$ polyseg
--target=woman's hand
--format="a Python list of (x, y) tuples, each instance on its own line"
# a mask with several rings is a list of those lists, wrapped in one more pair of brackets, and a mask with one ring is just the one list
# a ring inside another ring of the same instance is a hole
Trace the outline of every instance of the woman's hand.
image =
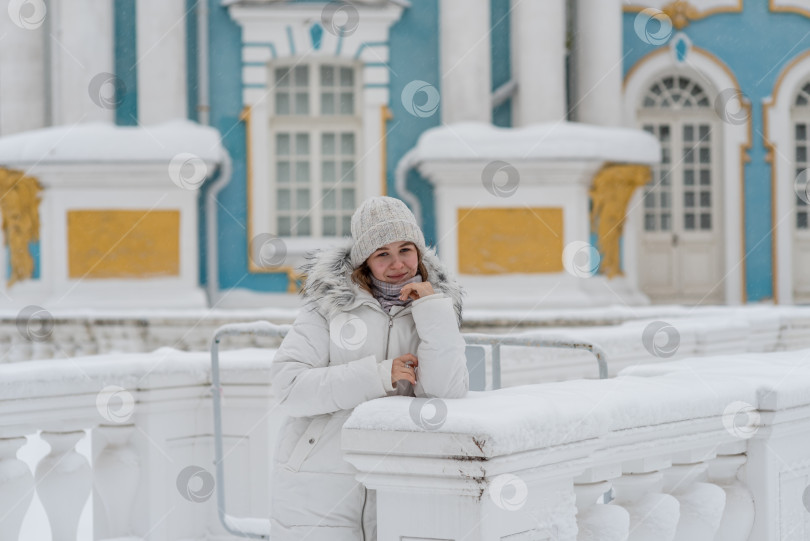
[(415, 367), (418, 366), (418, 358), (414, 355), (409, 353), (394, 359), (392, 365), (392, 385), (396, 387), (397, 381), (405, 379), (415, 386), (416, 382), (416, 378)]
[(431, 295), (435, 293), (432, 286), (429, 282), (419, 282), (407, 284), (401, 288), (399, 299), (402, 300), (410, 299), (415, 300), (425, 296)]

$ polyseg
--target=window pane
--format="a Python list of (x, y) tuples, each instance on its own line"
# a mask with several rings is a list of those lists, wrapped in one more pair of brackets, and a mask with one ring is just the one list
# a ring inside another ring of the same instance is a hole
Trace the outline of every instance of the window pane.
[(700, 151), (700, 163), (705, 164), (711, 163), (710, 162), (710, 149), (708, 148), (701, 148)]
[(289, 70), (286, 68), (276, 68), (275, 71), (275, 83), (276, 87), (282, 88), (286, 88), (290, 86)]
[(668, 213), (662, 213), (661, 216), (661, 230), (664, 231), (669, 231), (671, 228), (671, 215)]
[(353, 156), (355, 151), (354, 146), (354, 134), (350, 133), (341, 134), (341, 154)]
[(665, 191), (661, 191), (663, 192), (660, 192), (660, 199), (661, 207), (665, 209), (668, 209), (671, 205), (670, 200), (670, 196), (669, 192)]
[(347, 210), (353, 210), (355, 206), (354, 199), (354, 188), (344, 188), (342, 190), (341, 201), (342, 205), (342, 209)]
[(694, 230), (695, 228), (695, 215), (691, 213), (688, 213), (684, 215), (685, 221), (685, 229), (690, 230)]
[(291, 236), (291, 221), (290, 217), (282, 216), (279, 217), (277, 222), (278, 232), (278, 236)]
[(644, 199), (644, 207), (648, 209), (652, 209), (655, 208), (655, 197), (653, 192), (649, 192), (645, 194)]
[(333, 216), (325, 216), (323, 219), (323, 236), (337, 236), (337, 218)]
[(693, 163), (694, 161), (694, 156), (693, 149), (689, 148), (688, 149), (684, 149), (684, 161), (687, 163)]
[(333, 93), (323, 92), (321, 95), (321, 114), (326, 115), (335, 115), (335, 97)]
[(646, 214), (645, 215), (645, 219), (644, 226), (646, 231), (654, 231), (655, 229), (655, 222), (656, 222), (654, 214), (648, 214), (650, 213)]
[(688, 169), (684, 170), (684, 184), (687, 185), (694, 185), (695, 181), (695, 171), (691, 169)]
[(342, 114), (349, 115), (354, 114), (353, 93), (340, 93), (340, 113)]
[(289, 95), (286, 93), (276, 93), (276, 114), (281, 115), (286, 115), (290, 114), (290, 108)]
[(704, 214), (706, 213), (700, 215), (700, 228), (703, 230), (710, 230), (711, 228), (711, 215), (709, 214)]
[(342, 161), (341, 164), (341, 181), (354, 181), (354, 163), (350, 161)]
[(290, 155), (290, 138), (289, 134), (278, 134), (276, 138), (276, 151), (278, 155)]
[(310, 193), (308, 189), (296, 189), (296, 206), (297, 210), (303, 210), (305, 211), (310, 210), (310, 200), (309, 193)]
[(296, 134), (296, 155), (309, 155), (309, 134), (304, 133), (302, 134)]
[(701, 141), (708, 141), (709, 139), (709, 126), (705, 125), (700, 125), (699, 128), (699, 137)]
[(808, 214), (804, 212), (799, 212), (796, 214), (797, 220), (797, 229), (808, 229)]
[(701, 169), (700, 174), (700, 184), (703, 185), (708, 185), (711, 183), (711, 179), (710, 170), (706, 169)]
[(308, 115), (309, 113), (308, 93), (300, 92), (296, 93), (295, 102), (295, 113), (301, 115)]
[(663, 147), (662, 150), (662, 162), (663, 164), (667, 164), (671, 163), (671, 156), (670, 149), (667, 147)]
[(291, 206), (291, 197), (289, 189), (279, 189), (277, 193), (277, 210), (290, 210)]
[(334, 189), (329, 189), (327, 190), (323, 190), (323, 196), (322, 203), (325, 210), (336, 210), (336, 195)]
[(340, 82), (341, 86), (345, 87), (349, 87), (353, 86), (354, 82), (354, 76), (353, 78), (354, 73), (353, 69), (349, 68), (340, 68)]
[(711, 207), (711, 193), (707, 191), (702, 191), (700, 194), (700, 206), (703, 207)]
[(797, 146), (796, 153), (796, 160), (802, 162), (806, 162), (807, 160), (807, 148), (803, 146)]
[(309, 182), (310, 178), (310, 171), (308, 162), (296, 162), (296, 175), (295, 180), (299, 183), (305, 183)]
[(310, 220), (309, 215), (305, 217), (301, 218), (297, 225), (297, 232), (298, 236), (311, 236), (310, 224)]
[(351, 216), (343, 216), (341, 222), (341, 234), (344, 235), (351, 235), (350, 230)]
[(322, 154), (327, 155), (331, 155), (335, 154), (335, 135), (330, 133), (328, 134), (322, 134)]
[(684, 141), (693, 141), (694, 139), (694, 127), (690, 125), (686, 125), (683, 132), (684, 134)]
[(668, 142), (670, 139), (670, 130), (669, 126), (660, 126), (660, 138), (662, 142)]
[(296, 86), (308, 86), (308, 66), (295, 66), (295, 82)]
[(333, 183), (337, 181), (336, 175), (336, 171), (335, 162), (331, 161), (322, 161), (322, 178), (325, 183)]
[(690, 192), (685, 192), (684, 195), (684, 206), (687, 207), (694, 207), (695, 205), (695, 198), (694, 193)]
[(335, 80), (334, 67), (328, 66), (322, 66), (320, 70), (321, 78), (321, 86), (334, 86)]
[(286, 161), (282, 161), (277, 163), (277, 181), (281, 183), (288, 183), (290, 180), (290, 163)]
[(797, 124), (796, 127), (796, 140), (799, 141), (803, 141), (807, 139), (807, 125), (805, 124)]

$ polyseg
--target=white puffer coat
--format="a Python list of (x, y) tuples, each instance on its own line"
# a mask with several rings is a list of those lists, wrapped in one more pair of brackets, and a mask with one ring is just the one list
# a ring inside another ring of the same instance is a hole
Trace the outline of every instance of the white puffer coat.
[(417, 382), (412, 391), (419, 397), (459, 398), (466, 395), (470, 386), (465, 357), (465, 342), (460, 333), (462, 288), (447, 272), (432, 248), (421, 256), (435, 294), (411, 302), (405, 306), (393, 306), (389, 315), (372, 295), (351, 281), (350, 245), (314, 252), (302, 270), (308, 276), (304, 293), (306, 303), (277, 352), (271, 368), (272, 384), (289, 416), (281, 431), (275, 452), (272, 485), (271, 540), (276, 541), (376, 541), (376, 495), (355, 479), (356, 469), (342, 458), (340, 446), (341, 428), (353, 409), (362, 402), (395, 394), (391, 381), (392, 360), (408, 352), (418, 358)]

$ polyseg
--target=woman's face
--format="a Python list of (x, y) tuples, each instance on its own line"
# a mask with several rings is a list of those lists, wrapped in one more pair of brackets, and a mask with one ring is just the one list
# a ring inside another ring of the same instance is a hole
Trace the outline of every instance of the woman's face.
[(400, 283), (413, 277), (418, 271), (418, 255), (414, 244), (410, 241), (392, 242), (378, 249), (367, 259), (367, 263), (374, 277), (381, 281), (389, 283)]

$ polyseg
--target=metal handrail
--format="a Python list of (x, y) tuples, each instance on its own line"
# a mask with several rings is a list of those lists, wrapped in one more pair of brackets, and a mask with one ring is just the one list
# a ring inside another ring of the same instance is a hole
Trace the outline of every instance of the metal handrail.
[(270, 536), (270, 523), (267, 519), (235, 517), (226, 513), (224, 471), (222, 441), (221, 397), (222, 390), (219, 374), (219, 344), (222, 337), (249, 334), (283, 338), (292, 326), (288, 325), (275, 325), (265, 321), (258, 322), (229, 324), (219, 327), (215, 332), (210, 346), (212, 367), (211, 374), (212, 383), (211, 388), (213, 399), (214, 432), (217, 504), (219, 519), (226, 531), (234, 535), (251, 538), (269, 540)]
[(596, 358), (599, 370), (599, 379), (608, 379), (607, 355), (604, 349), (598, 344), (564, 335), (552, 334), (535, 335), (527, 334), (516, 336), (484, 334), (480, 333), (467, 333), (462, 335), (468, 345), (490, 345), (492, 349), (492, 361), (493, 389), (499, 389), (501, 385), (501, 368), (500, 345), (515, 346), (581, 349), (592, 353)]
[[(214, 432), (217, 504), (219, 519), (226, 531), (237, 536), (266, 540), (270, 539), (270, 523), (267, 519), (235, 517), (227, 514), (225, 498), (224, 461), (222, 442), (222, 427), (221, 404), (222, 389), (219, 372), (219, 345), (222, 337), (249, 334), (279, 338), (284, 338), (291, 328), (291, 325), (275, 325), (263, 320), (255, 322), (227, 324), (219, 327), (215, 332), (210, 345), (212, 367), (211, 372), (211, 389), (213, 400)], [(462, 335), (468, 345), (491, 345), (492, 352), (493, 389), (499, 389), (501, 384), (500, 346), (546, 347), (580, 349), (588, 351), (596, 357), (599, 368), (599, 378), (604, 379), (608, 378), (607, 356), (603, 348), (597, 344), (561, 335), (546, 334), (541, 336), (525, 335), (519, 336), (495, 335), (476, 333), (466, 333)]]

